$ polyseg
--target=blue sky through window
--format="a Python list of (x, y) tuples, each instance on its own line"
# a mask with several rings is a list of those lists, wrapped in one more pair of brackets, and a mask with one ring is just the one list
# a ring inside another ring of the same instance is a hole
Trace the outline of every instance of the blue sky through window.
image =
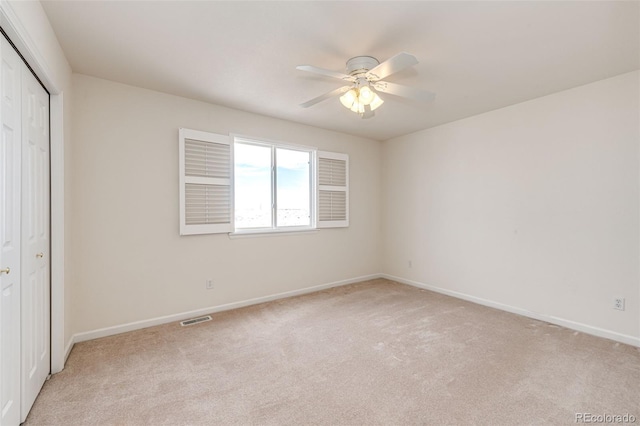
[[(234, 148), (235, 166), (235, 216), (236, 228), (242, 229), (253, 228), (268, 228), (272, 226), (271, 161), (271, 154), (272, 148), (268, 146), (236, 143)], [(276, 172), (277, 226), (310, 226), (310, 152), (293, 150), (282, 148), (276, 148), (276, 159), (277, 165)]]

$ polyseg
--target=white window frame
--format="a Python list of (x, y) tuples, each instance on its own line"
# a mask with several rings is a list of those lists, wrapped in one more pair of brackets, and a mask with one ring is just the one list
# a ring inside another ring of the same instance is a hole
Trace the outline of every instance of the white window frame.
[[(316, 204), (316, 155), (317, 149), (312, 147), (305, 146), (236, 135), (232, 137), (234, 150), (236, 144), (240, 144), (260, 146), (270, 148), (271, 152), (271, 199), (272, 203), (271, 208), (271, 227), (245, 228), (235, 228), (231, 235), (256, 234), (283, 233), (295, 233), (308, 231), (312, 231), (316, 229), (316, 213), (317, 209)], [(277, 148), (309, 153), (309, 213), (310, 217), (309, 225), (299, 226), (278, 226), (277, 221), (277, 161), (276, 150)], [(235, 198), (232, 201), (235, 209)]]

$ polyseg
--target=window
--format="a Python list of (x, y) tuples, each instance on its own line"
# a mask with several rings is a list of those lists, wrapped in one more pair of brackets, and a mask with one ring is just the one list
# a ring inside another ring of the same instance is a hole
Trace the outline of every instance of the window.
[(287, 147), (242, 139), (236, 139), (234, 144), (235, 210), (235, 230), (259, 229), (308, 228), (312, 227), (312, 200), (311, 196), (313, 151), (309, 149)]
[(335, 227), (345, 227), (349, 226), (348, 156), (344, 154), (317, 151), (311, 148), (215, 134), (187, 129), (179, 129), (180, 187), (180, 234), (276, 232)]

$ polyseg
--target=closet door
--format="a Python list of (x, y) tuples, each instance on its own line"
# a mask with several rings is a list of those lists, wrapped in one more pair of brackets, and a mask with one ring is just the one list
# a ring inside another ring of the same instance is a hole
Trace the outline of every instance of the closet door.
[(20, 88), (22, 63), (17, 54), (5, 39), (0, 36), (0, 213), (0, 278), (0, 425), (14, 425), (20, 422), (20, 298), (20, 219), (21, 133), (21, 92)]
[(22, 287), (21, 296), (22, 346), (21, 419), (23, 422), (50, 372), (50, 244), (49, 240), (50, 214), (49, 149), (49, 96), (28, 69), (23, 65), (22, 72), (22, 200), (21, 279)]

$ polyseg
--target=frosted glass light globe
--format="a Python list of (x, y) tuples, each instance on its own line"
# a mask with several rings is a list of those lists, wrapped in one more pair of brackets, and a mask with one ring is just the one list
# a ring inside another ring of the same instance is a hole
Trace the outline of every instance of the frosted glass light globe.
[(359, 101), (364, 105), (368, 105), (372, 102), (373, 102), (376, 96), (377, 96), (368, 86), (364, 86), (359, 89)]

